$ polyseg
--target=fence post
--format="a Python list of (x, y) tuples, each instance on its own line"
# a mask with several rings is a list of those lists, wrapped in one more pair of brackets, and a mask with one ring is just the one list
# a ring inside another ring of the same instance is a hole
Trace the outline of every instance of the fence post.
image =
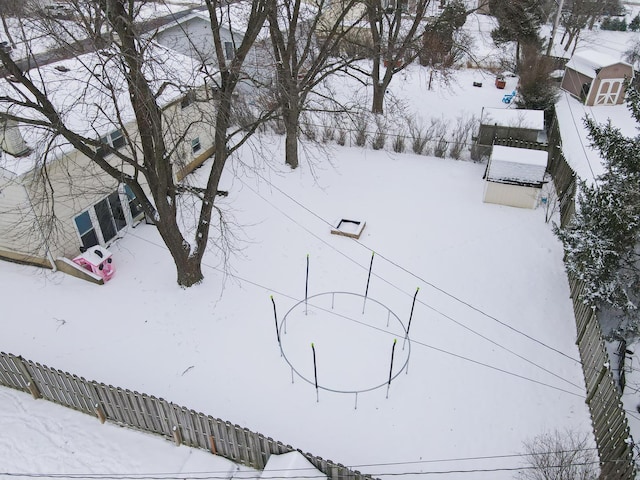
[(33, 379), (26, 366), (24, 363), (23, 357), (19, 356), (15, 356), (11, 355), (15, 363), (24, 377), (26, 381), (28, 389), (34, 399), (38, 399), (42, 396), (37, 385)]

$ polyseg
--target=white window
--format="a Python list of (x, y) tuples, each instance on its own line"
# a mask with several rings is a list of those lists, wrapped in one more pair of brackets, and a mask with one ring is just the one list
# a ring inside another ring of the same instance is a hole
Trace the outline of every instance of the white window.
[[(126, 145), (126, 139), (122, 131), (123, 130), (118, 129), (101, 138), (100, 140), (102, 143), (111, 147), (114, 149), (119, 149)], [(97, 152), (104, 155), (108, 155), (108, 150), (102, 147), (98, 147)]]
[(200, 142), (199, 137), (196, 138), (191, 141), (191, 143), (192, 153), (195, 154), (199, 151), (201, 150), (201, 146)]
[(74, 218), (81, 244), (85, 249), (98, 244), (106, 245), (117, 238), (119, 232), (132, 222), (141, 218), (142, 212), (140, 205), (131, 189), (125, 185), (123, 189), (118, 189), (91, 207)]
[(623, 89), (623, 79), (604, 79), (600, 81), (599, 88), (595, 98), (594, 105), (612, 105), (616, 104)]

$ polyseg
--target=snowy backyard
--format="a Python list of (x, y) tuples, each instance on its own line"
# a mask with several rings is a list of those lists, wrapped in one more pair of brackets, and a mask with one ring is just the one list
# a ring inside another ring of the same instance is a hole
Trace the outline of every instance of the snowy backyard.
[[(300, 449), (387, 480), (397, 473), (414, 480), (432, 472), (461, 471), (449, 478), (508, 479), (524, 464), (522, 443), (544, 433), (566, 430), (590, 434), (591, 430), (561, 243), (554, 235), (545, 205), (529, 210), (483, 203), (485, 164), (350, 146), (304, 144), (302, 165), (292, 172), (284, 163), (284, 137), (261, 134), (227, 165), (221, 186), (229, 195), (217, 201), (227, 217), (230, 246), (226, 259), (214, 248), (204, 256), (204, 283), (185, 290), (177, 287), (172, 259), (154, 227), (143, 222), (110, 246), (117, 272), (107, 285), (97, 286), (66, 275), (5, 262), (0, 264), (0, 289), (3, 297), (1, 350), (90, 379), (152, 395), (237, 424)], [(0, 389), (0, 473), (162, 473), (208, 472), (226, 478), (238, 467), (220, 458), (116, 427), (8, 389)], [(508, 78), (505, 91), (494, 88), (494, 76), (475, 69), (462, 70), (428, 92), (426, 72), (416, 65), (394, 78), (388, 93), (388, 110), (454, 122), (462, 115), (479, 117), (483, 107), (506, 108), (501, 96), (516, 88), (517, 78)], [(341, 218), (366, 223), (359, 239), (330, 234)], [(367, 104), (369, 91), (345, 83), (339, 93)], [(623, 40), (605, 36), (584, 39), (607, 48)], [(207, 180), (208, 162), (188, 178), (194, 185)], [(276, 305), (282, 351), (278, 343), (271, 296)], [(488, 50), (486, 33), (477, 37), (480, 52)], [(314, 388), (313, 342), (319, 390)], [(391, 385), (387, 385), (395, 340)], [(308, 260), (308, 303), (304, 302)]]

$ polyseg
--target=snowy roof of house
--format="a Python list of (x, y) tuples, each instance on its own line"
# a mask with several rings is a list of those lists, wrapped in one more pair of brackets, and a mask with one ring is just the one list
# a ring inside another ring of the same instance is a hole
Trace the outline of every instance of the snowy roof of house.
[(543, 182), (548, 160), (548, 152), (544, 151), (510, 147), (496, 145), (493, 148), (486, 180), (503, 181), (510, 181), (522, 183), (541, 183)]
[(260, 477), (262, 480), (277, 479), (303, 480), (312, 477), (315, 479), (322, 480), (328, 477), (318, 470), (298, 451), (293, 451), (284, 454), (276, 455), (271, 455)]
[(482, 113), (481, 124), (486, 125), (495, 125), (504, 127), (521, 128), (525, 129), (544, 130), (544, 114), (542, 110), (509, 109), (501, 108), (490, 108), (484, 107)]
[[(218, 18), (220, 27), (236, 34), (243, 35), (246, 31), (249, 17), (251, 13), (252, 3), (245, 1), (239, 1), (231, 3), (220, 2), (217, 8)], [(210, 14), (206, 11), (197, 11), (177, 20), (173, 23), (166, 24), (158, 30), (159, 32), (176, 27), (178, 25), (183, 25), (193, 21), (203, 21), (207, 23), (211, 23)], [(258, 39), (268, 37), (268, 26), (266, 21), (258, 35)]]
[(575, 53), (567, 63), (565, 67), (576, 71), (590, 78), (596, 78), (599, 69), (616, 64), (623, 64), (631, 67), (631, 65), (613, 56), (593, 50), (582, 50)]
[[(132, 121), (134, 117), (120, 56), (111, 49), (106, 49), (99, 52), (90, 53), (30, 70), (24, 74), (39, 88), (46, 93), (68, 128), (77, 133), (90, 138), (98, 139)], [(144, 54), (153, 61), (146, 62), (144, 72), (160, 105), (165, 106), (183, 96), (189, 89), (203, 85), (206, 77), (195, 60), (159, 45), (150, 43)], [(54, 138), (49, 130), (20, 123), (20, 131), (28, 146), (32, 149), (29, 155), (17, 158), (3, 152), (0, 161), (0, 166), (17, 176), (32, 170), (45, 156), (50, 161), (72, 151), (73, 147), (61, 136)], [(47, 120), (33, 110), (19, 105), (15, 100), (37, 102), (33, 95), (22, 85), (3, 78), (0, 82), (0, 110), (15, 116), (37, 120)], [(116, 100), (107, 92), (112, 89)]]

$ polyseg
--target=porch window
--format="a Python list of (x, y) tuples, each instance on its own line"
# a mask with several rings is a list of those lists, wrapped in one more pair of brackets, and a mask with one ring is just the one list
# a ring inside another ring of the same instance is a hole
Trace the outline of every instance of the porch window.
[(124, 189), (128, 200), (128, 204), (132, 219), (135, 220), (139, 219), (143, 213), (142, 207), (140, 203), (134, 193), (129, 186), (125, 184)]
[(85, 249), (96, 245), (99, 243), (97, 235), (92, 223), (88, 210), (79, 215), (74, 219), (78, 231), (80, 235), (82, 245)]

